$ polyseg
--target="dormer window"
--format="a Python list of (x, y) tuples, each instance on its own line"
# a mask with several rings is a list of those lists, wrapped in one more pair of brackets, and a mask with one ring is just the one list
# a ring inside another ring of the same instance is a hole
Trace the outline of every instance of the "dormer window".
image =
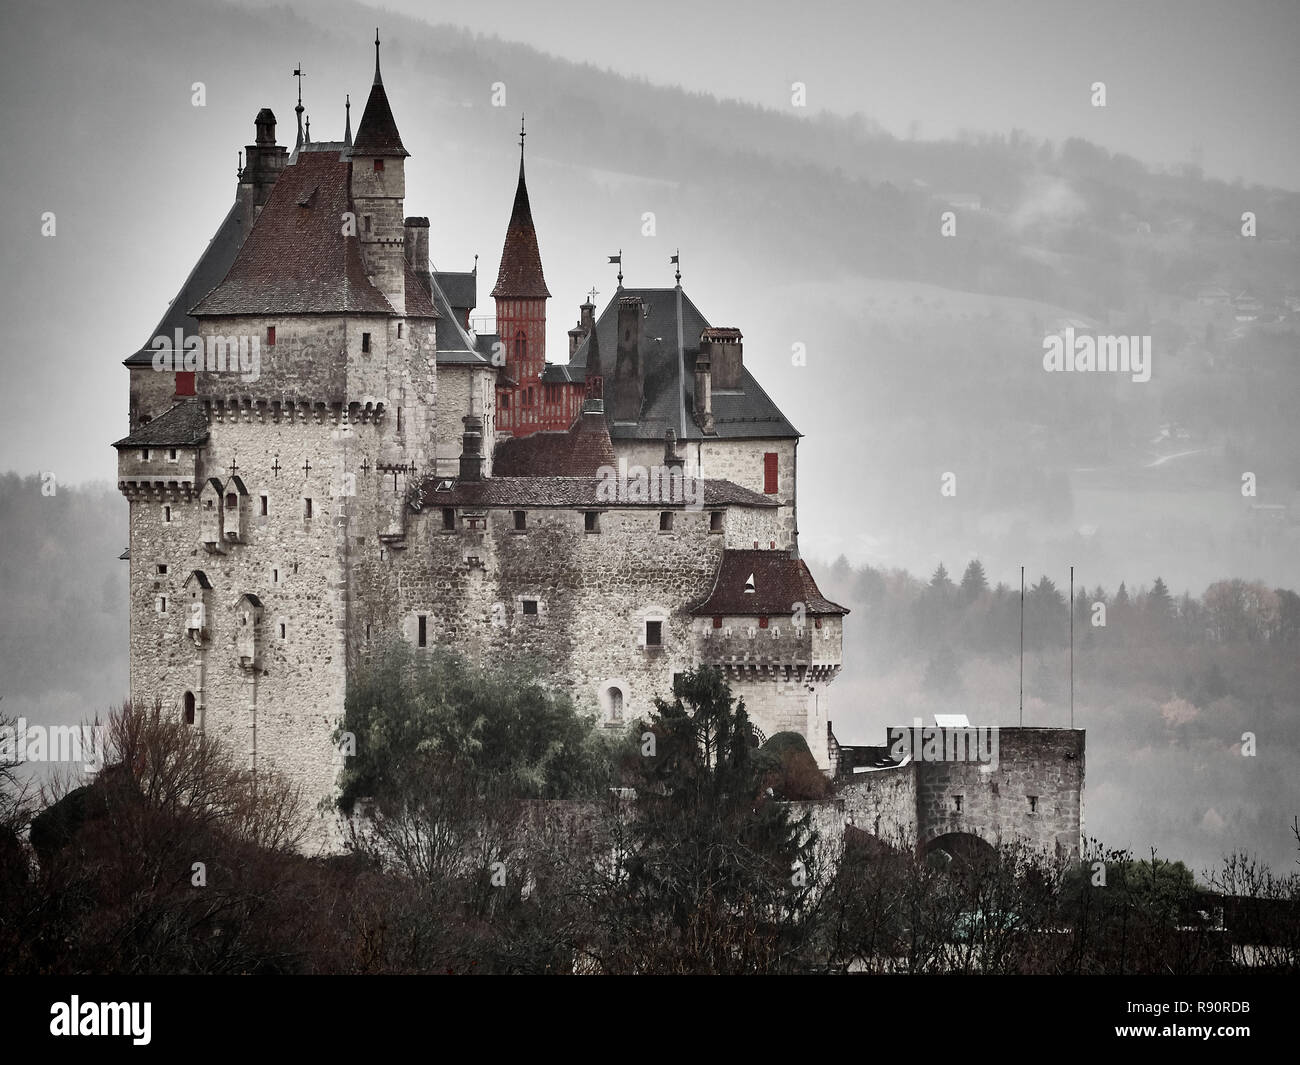
[(752, 572), (746, 579), (743, 591), (747, 594), (754, 594), (756, 590), (754, 574)]

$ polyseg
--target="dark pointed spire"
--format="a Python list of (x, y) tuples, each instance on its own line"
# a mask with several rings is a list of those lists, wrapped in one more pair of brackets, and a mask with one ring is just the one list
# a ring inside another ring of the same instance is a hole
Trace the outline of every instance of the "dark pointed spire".
[(589, 336), (589, 340), (585, 370), (586, 379), (590, 381), (602, 377), (598, 336), (598, 331), (593, 323)]
[(497, 281), (491, 294), (492, 298), (515, 299), (550, 298), (550, 293), (545, 282), (526, 184), (523, 151), (525, 133), (521, 117), (520, 147), (521, 155), (517, 188), (503, 249)]
[(352, 147), (352, 156), (380, 156), (405, 157), (410, 154), (403, 146), (382, 81), (379, 62), (379, 36), (377, 28), (375, 41), (376, 53), (375, 77)]
[(303, 116), (304, 110), (301, 91), (303, 74), (300, 61), (292, 74), (298, 79), (298, 98), (295, 110), (297, 118), (297, 137), (295, 147), (295, 153), (302, 148), (304, 142), (303, 125)]
[(350, 94), (345, 95), (345, 146), (352, 147), (352, 135), (350, 123)]

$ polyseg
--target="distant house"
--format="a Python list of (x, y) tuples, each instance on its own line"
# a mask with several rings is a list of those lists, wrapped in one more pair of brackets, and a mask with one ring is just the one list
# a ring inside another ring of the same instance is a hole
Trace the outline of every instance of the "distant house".
[(1206, 306), (1227, 306), (1233, 299), (1228, 291), (1218, 286), (1204, 286), (1196, 290), (1194, 298), (1197, 303)]
[(1263, 309), (1261, 302), (1248, 292), (1242, 291), (1233, 301), (1236, 321), (1253, 321), (1258, 319)]

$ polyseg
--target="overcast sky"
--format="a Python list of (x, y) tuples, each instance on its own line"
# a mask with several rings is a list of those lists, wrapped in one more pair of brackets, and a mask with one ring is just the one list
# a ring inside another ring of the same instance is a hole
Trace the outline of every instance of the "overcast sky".
[[(1207, 175), (1300, 189), (1300, 139), (1295, 136), (1300, 91), (1300, 4), (1292, 0), (1032, 0), (857, 0), (853, 2), (762, 0), (661, 0), (634, 19), (618, 17), (604, 0), (566, 0), (561, 4), (531, 0), (491, 0), (432, 5), (425, 0), (386, 0), (373, 6), (524, 42), (541, 50), (660, 82), (779, 107), (788, 106), (791, 81), (807, 83), (809, 109), (864, 113), (898, 136), (945, 137), (962, 130), (1006, 132), (1014, 128), (1059, 140), (1074, 134), (1157, 165), (1188, 162), (1199, 147)], [(1107, 108), (1091, 107), (1088, 89), (1098, 80), (1107, 86)]]

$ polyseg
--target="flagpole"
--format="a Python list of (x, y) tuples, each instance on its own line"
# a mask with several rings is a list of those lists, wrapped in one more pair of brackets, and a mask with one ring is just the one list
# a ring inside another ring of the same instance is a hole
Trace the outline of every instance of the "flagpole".
[(1074, 568), (1071, 564), (1070, 571), (1070, 729), (1074, 729), (1074, 582)]
[(1019, 567), (1021, 571), (1020, 588), (1020, 645), (1019, 686), (1020, 690), (1019, 697), (1019, 708), (1020, 724), (1023, 728), (1023, 663), (1024, 641), (1024, 566)]

